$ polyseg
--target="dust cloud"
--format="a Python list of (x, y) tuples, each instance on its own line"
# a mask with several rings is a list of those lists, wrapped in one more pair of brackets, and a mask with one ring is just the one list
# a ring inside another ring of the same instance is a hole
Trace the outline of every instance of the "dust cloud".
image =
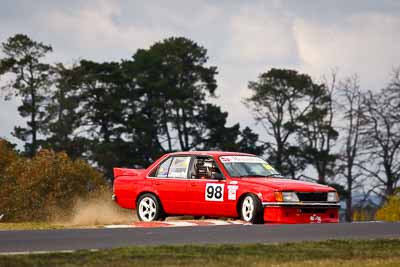
[(72, 215), (67, 219), (62, 222), (58, 221), (58, 222), (68, 226), (91, 226), (111, 224), (129, 224), (137, 220), (134, 211), (121, 208), (114, 202), (110, 198), (108, 194), (107, 198), (104, 197), (100, 197), (88, 199), (79, 199), (75, 201), (74, 207), (72, 211)]

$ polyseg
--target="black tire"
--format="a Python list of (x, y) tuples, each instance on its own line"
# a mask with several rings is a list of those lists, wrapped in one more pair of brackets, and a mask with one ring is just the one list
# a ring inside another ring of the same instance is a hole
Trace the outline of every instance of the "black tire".
[(240, 214), (241, 218), (243, 221), (255, 224), (262, 224), (264, 223), (263, 216), (264, 215), (263, 208), (261, 202), (259, 198), (253, 194), (247, 194), (243, 199), (240, 204)]
[(165, 219), (162, 208), (160, 202), (156, 196), (150, 193), (146, 193), (142, 195), (138, 198), (136, 210), (137, 212), (137, 216), (140, 221), (147, 221), (147, 222), (160, 220), (164, 218)]

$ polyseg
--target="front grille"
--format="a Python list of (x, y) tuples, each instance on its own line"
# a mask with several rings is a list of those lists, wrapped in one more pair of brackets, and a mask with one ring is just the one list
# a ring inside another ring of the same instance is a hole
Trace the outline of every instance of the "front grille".
[(327, 192), (298, 192), (297, 195), (300, 201), (307, 202), (323, 202), (327, 201)]

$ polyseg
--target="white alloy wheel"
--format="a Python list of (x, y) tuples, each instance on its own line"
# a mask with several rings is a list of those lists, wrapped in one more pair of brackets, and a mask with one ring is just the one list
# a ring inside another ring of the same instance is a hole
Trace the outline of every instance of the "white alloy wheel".
[(242, 203), (242, 206), (241, 211), (243, 220), (247, 222), (252, 222), (253, 220), (255, 208), (254, 201), (252, 197), (252, 196), (249, 195), (245, 197)]
[(138, 214), (141, 220), (143, 221), (147, 221), (147, 222), (156, 220), (156, 217), (158, 213), (157, 209), (158, 207), (154, 199), (149, 196), (147, 196), (145, 197), (140, 199), (138, 210)]

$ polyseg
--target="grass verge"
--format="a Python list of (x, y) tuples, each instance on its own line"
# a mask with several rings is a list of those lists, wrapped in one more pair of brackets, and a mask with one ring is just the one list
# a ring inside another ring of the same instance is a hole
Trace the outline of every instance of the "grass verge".
[(199, 266), (203, 267), (224, 266), (290, 266), (294, 267), (307, 266), (349, 266), (353, 267), (358, 266), (368, 267), (379, 266), (400, 266), (400, 239), (385, 239), (383, 240), (368, 240), (364, 241), (350, 240), (337, 240), (318, 242), (310, 242), (279, 244), (229, 245), (208, 245), (162, 246), (146, 247), (142, 246), (103, 250), (92, 252), (83, 250), (72, 253), (61, 253), (18, 255), (0, 256), (0, 266), (8, 267), (37, 266), (66, 266), (70, 267), (79, 266), (91, 267), (96, 266), (124, 267), (131, 266)]
[(35, 230), (54, 229), (60, 229), (67, 228), (63, 225), (59, 224), (55, 224), (43, 222), (24, 222), (20, 223), (0, 223), (0, 231), (3, 230)]
[(81, 225), (63, 224), (59, 223), (37, 222), (23, 222), (21, 223), (0, 223), (0, 231), (5, 230), (41, 230), (62, 229), (72, 229), (91, 228), (101, 228), (105, 226), (103, 224)]

